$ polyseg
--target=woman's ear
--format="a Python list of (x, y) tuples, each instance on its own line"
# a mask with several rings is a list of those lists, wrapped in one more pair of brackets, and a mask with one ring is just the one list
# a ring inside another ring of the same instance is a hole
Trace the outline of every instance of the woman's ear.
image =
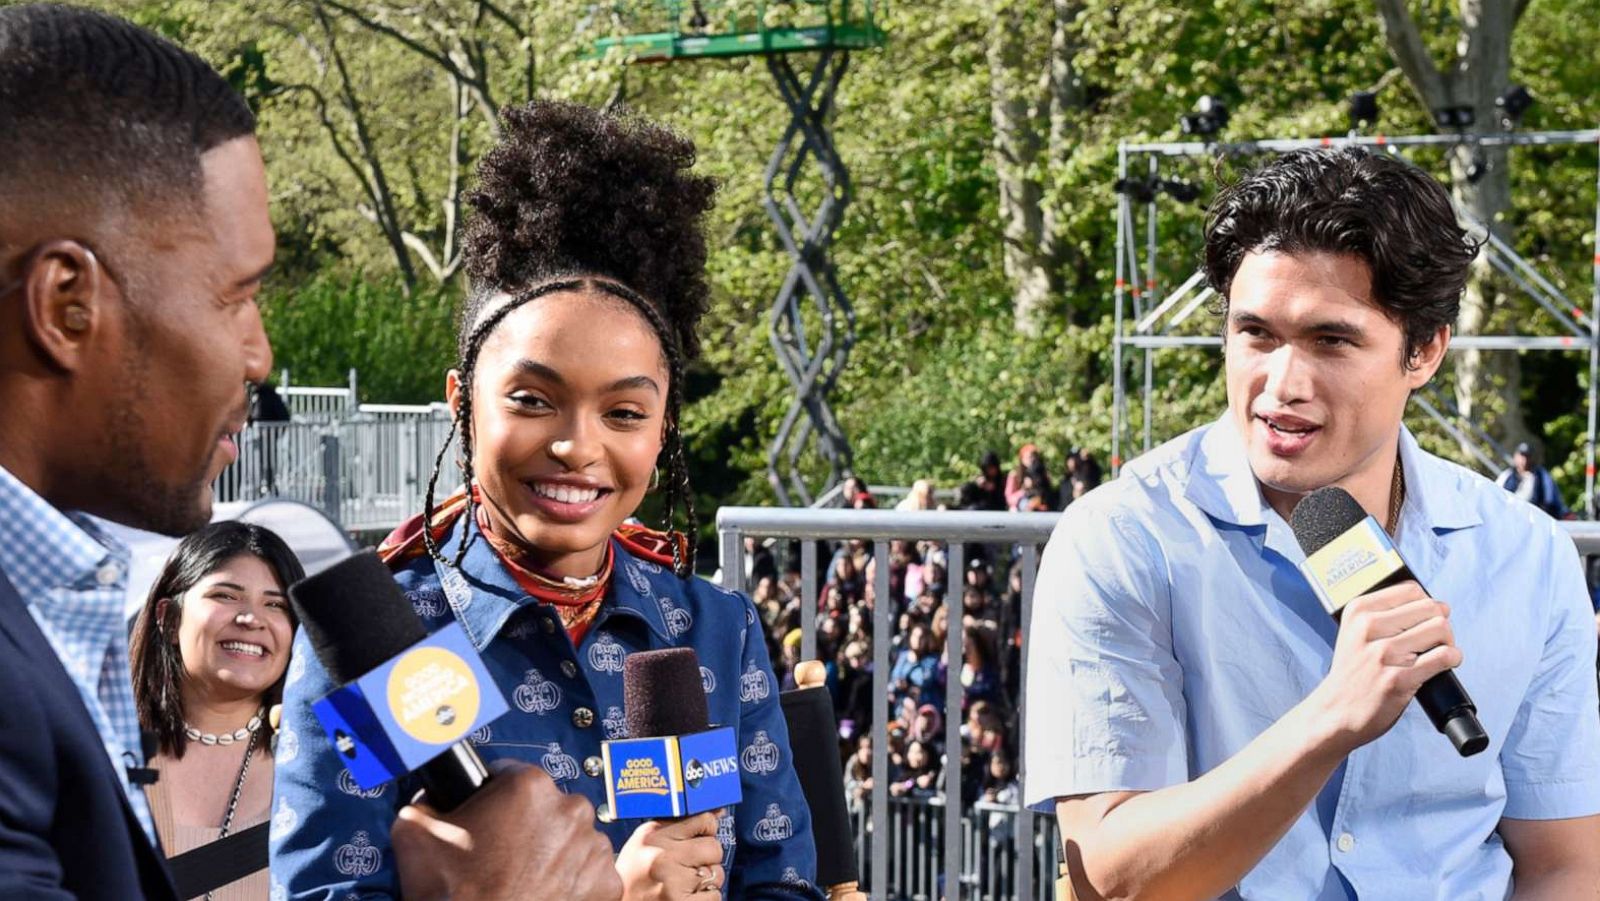
[(155, 629), (158, 634), (176, 644), (176, 628), (168, 629), (168, 618), (172, 608), (171, 598), (160, 598), (156, 603), (154, 610)]
[(445, 389), (446, 399), (453, 418), (459, 416), (460, 410), (462, 382), (460, 371), (453, 368), (447, 372)]

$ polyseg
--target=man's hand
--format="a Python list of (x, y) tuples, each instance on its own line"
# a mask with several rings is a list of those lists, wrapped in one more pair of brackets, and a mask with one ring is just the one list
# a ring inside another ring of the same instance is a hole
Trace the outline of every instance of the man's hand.
[(633, 833), (617, 858), (616, 869), (623, 880), (625, 901), (677, 901), (682, 898), (703, 901), (719, 901), (726, 875), (722, 868), (723, 848), (716, 838), (719, 811), (705, 813), (675, 821), (648, 821)]
[(1344, 608), (1330, 672), (1308, 699), (1319, 712), (1319, 719), (1331, 728), (1331, 739), (1344, 755), (1386, 733), (1394, 725), (1423, 683), (1432, 676), (1460, 665), (1463, 653), (1454, 645), (1448, 606), (1427, 596), (1416, 582), (1409, 581), (1358, 598)]
[(524, 764), (496, 767), (495, 776), (478, 792), (450, 814), (441, 814), (421, 802), (402, 808), (390, 834), (400, 878), (401, 892), (408, 901), (440, 899), (455, 901), (497, 901), (501, 899), (556, 898), (584, 901), (616, 901), (623, 895), (609, 840), (595, 828), (595, 811), (585, 798), (562, 793), (541, 769)]

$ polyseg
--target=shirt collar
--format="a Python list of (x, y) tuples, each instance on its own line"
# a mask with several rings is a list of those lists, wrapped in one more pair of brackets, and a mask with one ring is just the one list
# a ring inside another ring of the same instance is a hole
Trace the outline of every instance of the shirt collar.
[[(1215, 519), (1241, 526), (1262, 526), (1268, 522), (1269, 509), (1249, 465), (1246, 449), (1231, 412), (1226, 412), (1206, 429), (1190, 456), (1184, 496)], [(1427, 523), (1436, 533), (1480, 525), (1481, 517), (1455, 484), (1457, 477), (1451, 465), (1423, 451), (1408, 428), (1402, 425), (1399, 437), (1399, 453), (1407, 489), (1400, 518)]]
[(87, 515), (59, 510), (6, 470), (0, 466), (0, 566), (15, 583), (23, 582), (36, 592), (95, 583), (96, 572), (110, 559), (121, 563), (118, 581), (125, 575), (129, 552), (121, 543), (95, 526)]
[[(500, 560), (469, 516), (462, 515), (440, 546), (449, 557), (459, 542), (462, 528), (470, 529), (467, 550), (460, 569), (436, 563), (442, 586), (459, 622), (477, 650), (482, 654), (520, 608), (539, 602), (527, 594)], [(610, 587), (595, 625), (617, 615), (640, 619), (667, 644), (673, 643), (660, 606), (654, 599), (656, 579), (641, 562), (629, 555), (620, 543), (613, 543), (614, 570)]]

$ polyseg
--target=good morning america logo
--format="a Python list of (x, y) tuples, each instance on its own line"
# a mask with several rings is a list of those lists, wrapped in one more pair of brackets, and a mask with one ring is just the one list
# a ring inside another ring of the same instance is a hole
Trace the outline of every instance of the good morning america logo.
[(615, 792), (619, 795), (647, 794), (662, 796), (669, 794), (669, 784), (661, 766), (655, 758), (646, 756), (628, 759), (616, 779)]
[(706, 778), (715, 778), (737, 773), (738, 764), (736, 756), (730, 755), (725, 757), (717, 758), (702, 762), (692, 758), (686, 762), (684, 773), (684, 779), (690, 787), (698, 788)]

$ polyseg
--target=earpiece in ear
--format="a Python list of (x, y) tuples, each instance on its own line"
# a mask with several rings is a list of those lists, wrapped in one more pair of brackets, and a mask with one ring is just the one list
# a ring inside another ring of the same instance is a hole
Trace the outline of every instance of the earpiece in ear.
[(70, 304), (65, 310), (63, 316), (63, 324), (65, 329), (70, 332), (84, 332), (90, 325), (90, 315), (87, 308), (79, 304)]

